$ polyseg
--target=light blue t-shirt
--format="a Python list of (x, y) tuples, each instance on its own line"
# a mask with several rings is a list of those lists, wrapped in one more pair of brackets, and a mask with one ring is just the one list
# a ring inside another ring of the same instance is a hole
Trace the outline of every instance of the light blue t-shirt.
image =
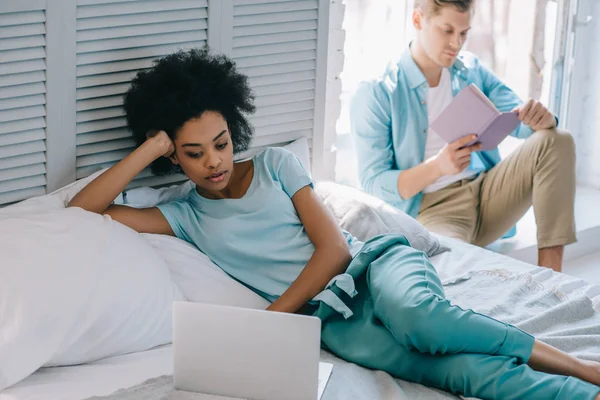
[[(299, 160), (294, 154), (282, 148), (268, 148), (253, 157), (254, 171), (252, 181), (245, 195), (239, 199), (208, 199), (198, 194), (194, 187), (185, 198), (158, 206), (177, 237), (195, 245), (223, 270), (234, 278), (258, 292), (271, 301), (283, 294), (296, 279), (311, 257), (315, 249), (306, 232), (291, 199), (296, 192), (305, 186), (312, 185), (312, 181)], [(353, 256), (363, 244), (344, 231)]]

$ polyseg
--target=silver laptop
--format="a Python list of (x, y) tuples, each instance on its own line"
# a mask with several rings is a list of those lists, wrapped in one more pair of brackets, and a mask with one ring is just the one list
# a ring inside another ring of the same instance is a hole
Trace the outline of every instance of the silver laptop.
[(321, 321), (316, 317), (224, 306), (185, 302), (174, 302), (173, 319), (174, 388), (180, 390), (257, 400), (316, 400), (318, 396), (318, 383)]

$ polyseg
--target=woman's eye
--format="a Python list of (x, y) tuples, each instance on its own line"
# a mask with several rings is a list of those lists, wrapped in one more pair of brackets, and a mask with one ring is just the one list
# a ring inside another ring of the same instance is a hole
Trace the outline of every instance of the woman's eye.
[(226, 143), (219, 144), (215, 147), (217, 147), (217, 149), (222, 150), (226, 148), (228, 144), (228, 142), (224, 142)]
[(202, 155), (202, 153), (187, 153), (188, 156), (192, 158), (200, 158)]

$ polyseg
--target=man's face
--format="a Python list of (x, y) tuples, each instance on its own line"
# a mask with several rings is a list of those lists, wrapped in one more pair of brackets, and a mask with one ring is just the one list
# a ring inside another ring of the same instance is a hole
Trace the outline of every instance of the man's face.
[(451, 6), (441, 7), (436, 14), (424, 11), (419, 8), (415, 9), (413, 16), (413, 22), (415, 26), (420, 43), (428, 57), (439, 66), (447, 68), (453, 64), (459, 52), (466, 41), (468, 33), (471, 27), (472, 11), (462, 12), (455, 7)]

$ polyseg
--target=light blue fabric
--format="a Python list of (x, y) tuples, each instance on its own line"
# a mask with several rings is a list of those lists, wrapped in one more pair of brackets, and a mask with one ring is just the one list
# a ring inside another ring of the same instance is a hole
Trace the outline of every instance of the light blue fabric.
[[(241, 199), (207, 199), (198, 194), (194, 187), (184, 199), (158, 206), (166, 218), (177, 237), (195, 245), (224, 271), (271, 301), (282, 295), (296, 279), (314, 253), (314, 247), (305, 230), (291, 199), (298, 190), (313, 183), (296, 156), (283, 148), (268, 148), (253, 157), (254, 175), (247, 192)], [(362, 243), (344, 231), (353, 255), (362, 247)]]
[[(397, 183), (400, 172), (416, 166), (424, 161), (427, 132), (429, 124), (426, 100), (429, 87), (426, 79), (407, 49), (398, 61), (390, 64), (383, 75), (377, 79), (362, 83), (352, 99), (350, 113), (351, 131), (356, 151), (360, 183), (365, 191), (378, 197), (416, 218), (420, 208), (422, 193), (408, 199), (402, 199), (398, 191)], [(516, 94), (505, 85), (472, 54), (467, 52), (461, 52), (453, 66), (449, 69), (454, 97), (465, 87), (474, 82), (486, 94), (499, 110), (503, 112), (511, 110), (522, 103)], [(487, 171), (500, 162), (499, 150), (495, 150), (474, 153), (469, 169), (479, 171)], [(533, 130), (529, 127), (522, 124), (510, 135), (524, 139), (532, 135)]]
[(313, 314), (322, 320), (322, 343), (329, 350), (343, 359), (371, 369), (386, 371), (396, 377), (471, 397), (508, 400), (529, 399), (581, 399), (592, 400), (600, 392), (600, 388), (572, 377), (553, 375), (535, 371), (527, 365), (534, 343), (534, 337), (513, 326), (470, 310), (453, 305), (446, 299), (443, 287), (435, 269), (425, 254), (410, 247), (404, 236), (388, 234), (369, 239), (353, 259), (345, 274), (354, 280), (355, 288), (352, 297), (336, 283), (330, 289), (345, 303), (353, 315), (333, 311), (329, 305), (320, 303)]

